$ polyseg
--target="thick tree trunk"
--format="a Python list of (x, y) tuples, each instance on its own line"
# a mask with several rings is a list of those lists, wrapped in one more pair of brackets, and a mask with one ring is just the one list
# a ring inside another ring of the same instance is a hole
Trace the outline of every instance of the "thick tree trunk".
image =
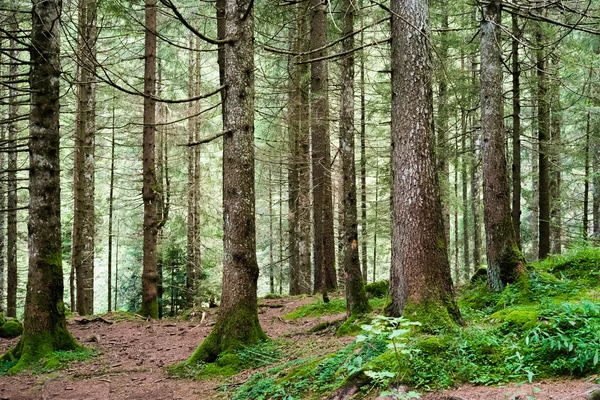
[(342, 4), (343, 22), (344, 20), (343, 36), (350, 36), (342, 42), (343, 51), (348, 53), (342, 60), (341, 82), (340, 115), (340, 150), (342, 166), (343, 184), (343, 233), (342, 240), (343, 268), (346, 280), (345, 284), (346, 288), (347, 310), (348, 315), (357, 315), (367, 313), (370, 309), (366, 294), (359, 256), (356, 175), (355, 159), (354, 120), (354, 57), (351, 51), (354, 47), (354, 38), (351, 34), (354, 30), (354, 17), (355, 13), (353, 0), (343, 0)]
[[(361, 258), (363, 281), (367, 284), (368, 272), (367, 241), (367, 202), (366, 179), (366, 166), (367, 162), (366, 151), (366, 105), (365, 82), (365, 55), (363, 49), (360, 54), (360, 144), (360, 171), (361, 191), (360, 195), (361, 207)], [(364, 46), (364, 19), (363, 0), (360, 0), (359, 3), (361, 8), (360, 13), (361, 28), (360, 41), (360, 45)]]
[(218, 316), (213, 330), (185, 364), (214, 361), (221, 353), (230, 352), (241, 346), (255, 343), (266, 338), (260, 326), (257, 313), (257, 282), (259, 272), (256, 255), (254, 167), (254, 87), (253, 34), (254, 20), (251, 0), (227, 0), (225, 11), (225, 36), (236, 40), (224, 46), (224, 80), (227, 86), (224, 107), (226, 111), (224, 118), (226, 135), (223, 144), (223, 192), (224, 230), (223, 235), (224, 249), (222, 295)]
[(546, 54), (544, 47), (542, 27), (539, 23), (536, 29), (536, 58), (537, 80), (538, 118), (539, 172), (539, 260), (546, 258), (550, 251), (550, 206), (549, 183), (550, 179), (549, 158), (550, 122), (550, 108), (548, 96), (548, 79), (546, 71)]
[[(473, 218), (473, 261), (475, 270), (482, 265), (482, 247), (481, 222), (481, 175), (479, 166), (482, 164), (481, 136), (476, 126), (476, 117), (473, 112), (469, 118), (469, 122), (471, 133), (471, 148), (473, 156), (471, 160), (470, 171), (471, 169), (471, 210)], [(471, 61), (471, 78), (473, 87), (477, 87), (477, 73), (475, 56)], [(478, 102), (474, 98), (474, 103)]]
[[(143, 158), (143, 185), (142, 194), (144, 205), (143, 244), (142, 298), (140, 314), (158, 320), (158, 276), (156, 268), (157, 256), (157, 245), (158, 225), (156, 203), (157, 199), (156, 190), (157, 183), (155, 165), (156, 101), (151, 97), (144, 97)], [(156, 0), (146, 0), (145, 7), (145, 55), (144, 92), (145, 96), (154, 96), (156, 92)]]
[(484, 216), (486, 231), (486, 240), (488, 271), (488, 285), (493, 290), (501, 290), (507, 283), (514, 282), (523, 272), (523, 260), (516, 241), (511, 215), (505, 152), (505, 131), (503, 121), (502, 55), (500, 46), (501, 40), (500, 30), (502, 6), (502, 0), (493, 0), (483, 8), (481, 27), (481, 124), (483, 132)]
[(31, 97), (29, 150), (30, 154), (30, 176), (29, 191), (30, 195), (28, 228), (29, 264), (23, 335), (16, 347), (5, 355), (4, 359), (19, 358), (18, 362), (9, 372), (17, 372), (32, 363), (42, 361), (51, 362), (55, 350), (71, 350), (79, 347), (66, 328), (65, 311), (63, 300), (63, 284), (60, 210), (59, 97), (60, 67), (61, 5), (60, 1), (51, 0), (37, 1), (33, 1), (31, 42), (34, 46), (31, 50), (31, 64), (30, 79)]
[(531, 193), (530, 197), (531, 219), (530, 223), (531, 239), (531, 260), (537, 260), (538, 256), (539, 242), (539, 231), (538, 227), (539, 223), (539, 177), (538, 173), (539, 167), (539, 148), (537, 138), (537, 125), (538, 127), (537, 111), (538, 103), (535, 97), (532, 99), (531, 118), (531, 135), (532, 139), (531, 144)]
[(96, 126), (94, 73), (96, 31), (96, 0), (79, 0), (78, 11), (78, 33), (79, 37), (78, 50), (78, 68), (79, 74), (77, 111), (74, 153), (74, 207), (71, 263), (75, 271), (76, 285), (76, 310), (81, 315), (93, 315), (94, 285), (94, 174), (95, 133)]
[[(432, 107), (433, 97), (431, 83), (433, 74), (430, 50), (429, 14), (427, 0), (392, 0), (392, 131), (393, 205), (392, 260), (390, 283), (391, 302), (386, 311), (393, 316), (406, 315), (426, 323), (425, 330), (457, 322), (461, 317), (454, 298), (437, 174), (434, 158), (434, 140)], [(435, 321), (427, 315), (433, 311), (436, 315)]]
[[(17, 179), (16, 175), (17, 165), (17, 152), (8, 152), (7, 195), (7, 206), (8, 210), (7, 215), (7, 304), (6, 315), (9, 317), (16, 317), (18, 279), (17, 264)], [(15, 87), (11, 85), (9, 89), (9, 112), (8, 139), (9, 143), (15, 143), (17, 136), (17, 128), (16, 121), (19, 111), (18, 102), (18, 93)], [(17, 57), (17, 44), (15, 38), (9, 39), (10, 53), (14, 61), (10, 63), (9, 70), (9, 75), (15, 77), (19, 74), (16, 61)], [(16, 17), (12, 15), (12, 29), (16, 32), (19, 28)]]
[[(193, 185), (194, 201), (194, 205), (193, 209), (194, 215), (192, 228), (194, 237), (194, 266), (193, 277), (194, 281), (193, 286), (193, 297), (197, 304), (200, 304), (200, 282), (202, 278), (202, 265), (201, 236), (200, 232), (201, 220), (200, 216), (201, 196), (201, 177), (200, 173), (201, 157), (201, 146), (195, 146), (193, 155), (194, 161), (194, 181)], [(196, 37), (195, 70), (195, 94), (200, 95), (202, 86), (201, 65), (201, 39)], [(199, 114), (201, 111), (201, 100), (196, 101), (196, 114), (198, 114), (194, 119), (195, 126), (194, 130), (196, 143), (201, 140), (201, 126), (202, 120)], [(165, 147), (165, 158), (168, 154), (167, 150)], [(167, 141), (165, 137), (165, 146), (167, 145)], [(167, 188), (169, 187), (167, 178)]]
[[(5, 286), (6, 260), (5, 256), (6, 242), (6, 234), (5, 230), (6, 226), (6, 217), (5, 213), (0, 213), (0, 313), (5, 313)], [(6, 152), (0, 152), (0, 209), (6, 209), (6, 177), (5, 173), (6, 167)], [(5, 124), (0, 124), (0, 142), (4, 143), (7, 138), (6, 132), (7, 128)], [(8, 115), (7, 110), (3, 107), (0, 113), (0, 119), (3, 120), (8, 119)], [(0, 86), (0, 98), (4, 98), (5, 94), (5, 88)], [(0, 53), (0, 65), (4, 65), (5, 61), (4, 54)], [(4, 48), (6, 44), (4, 38), (0, 38), (0, 48)], [(0, 74), (4, 73), (4, 68), (0, 67)]]
[[(326, 292), (336, 288), (335, 252), (331, 171), (331, 163), (329, 131), (328, 74), (328, 67), (327, 60), (311, 62), (311, 110), (312, 168), (313, 196), (314, 255), (314, 292), (323, 293), (326, 299)], [(310, 38), (310, 46), (312, 50), (323, 48), (327, 43), (327, 13), (328, 0), (310, 0), (312, 11)], [(311, 53), (311, 58), (319, 59), (326, 56), (327, 51), (323, 49)]]
[(588, 109), (587, 118), (585, 139), (584, 156), (584, 190), (583, 211), (582, 224), (583, 226), (582, 237), (585, 242), (589, 239), (589, 193), (590, 171), (589, 152), (590, 154), (590, 141), (591, 119), (591, 113)]
[(512, 217), (516, 240), (518, 245), (521, 246), (520, 220), (521, 214), (521, 151), (520, 130), (521, 122), (520, 75), (519, 46), (520, 34), (518, 23), (518, 17), (512, 14), (512, 33), (513, 37), (512, 42), (512, 105), (513, 109), (512, 122), (513, 131), (512, 144)]

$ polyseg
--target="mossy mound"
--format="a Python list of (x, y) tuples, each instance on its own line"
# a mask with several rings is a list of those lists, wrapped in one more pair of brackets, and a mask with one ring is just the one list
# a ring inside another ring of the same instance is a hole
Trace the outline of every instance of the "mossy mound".
[(492, 320), (498, 321), (506, 331), (513, 331), (517, 330), (522, 331), (528, 331), (536, 327), (539, 323), (539, 311), (537, 307), (524, 306), (520, 307), (516, 307), (502, 310), (496, 312), (491, 315)]
[(365, 290), (369, 298), (387, 298), (389, 291), (389, 280), (381, 280), (383, 281), (378, 281), (365, 285)]
[(0, 338), (15, 338), (19, 336), (23, 333), (23, 327), (21, 323), (15, 320), (8, 320), (3, 323), (0, 327)]
[(475, 283), (479, 282), (484, 281), (487, 279), (487, 269), (485, 266), (481, 266), (476, 269), (476, 270), (471, 277), (470, 280), (471, 283)]
[(552, 256), (541, 262), (537, 266), (541, 269), (546, 269), (558, 278), (577, 279), (586, 283), (596, 285), (600, 284), (600, 248), (596, 247), (585, 247), (571, 250), (563, 255)]
[(312, 303), (301, 306), (297, 309), (285, 315), (284, 318), (289, 320), (300, 319), (298, 318), (316, 317), (322, 315), (337, 314), (346, 312), (346, 303), (345, 299), (331, 299), (328, 303), (318, 300)]

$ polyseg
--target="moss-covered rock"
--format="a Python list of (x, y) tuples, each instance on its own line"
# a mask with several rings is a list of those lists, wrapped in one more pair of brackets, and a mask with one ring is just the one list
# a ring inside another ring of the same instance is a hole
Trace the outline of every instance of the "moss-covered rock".
[(388, 296), (389, 290), (389, 280), (381, 280), (383, 281), (378, 281), (365, 285), (365, 289), (367, 294), (370, 298), (384, 298)]
[(23, 328), (21, 323), (17, 321), (13, 320), (5, 321), (0, 328), (0, 338), (14, 338), (20, 336), (23, 332)]

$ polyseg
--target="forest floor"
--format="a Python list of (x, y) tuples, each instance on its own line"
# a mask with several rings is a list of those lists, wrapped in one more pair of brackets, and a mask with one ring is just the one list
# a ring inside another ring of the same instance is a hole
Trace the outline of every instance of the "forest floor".
[[(125, 321), (109, 324), (100, 320), (84, 324), (77, 322), (81, 317), (68, 320), (69, 330), (80, 343), (98, 350), (98, 356), (86, 361), (71, 363), (68, 368), (52, 372), (0, 377), (0, 400), (59, 399), (95, 400), (106, 399), (114, 400), (137, 399), (151, 400), (200, 399), (229, 399), (232, 389), (243, 383), (255, 370), (248, 370), (229, 378), (207, 380), (177, 379), (170, 378), (165, 368), (189, 357), (198, 345), (210, 332), (214, 319), (214, 313), (208, 313), (201, 322), (201, 314), (186, 321), (167, 319), (159, 321)], [(288, 354), (289, 358), (311, 355), (316, 356), (336, 351), (352, 342), (353, 337), (336, 337), (334, 331), (328, 330), (318, 333), (309, 333), (310, 328), (321, 322), (342, 318), (343, 314), (331, 315), (287, 321), (281, 316), (301, 306), (315, 300), (310, 298), (291, 298), (262, 300), (259, 315), (262, 327), (271, 338), (280, 338), (293, 343), (294, 354)], [(451, 390), (423, 395), (423, 400), (575, 400), (589, 398), (587, 394), (594, 386), (593, 379), (583, 380), (563, 380), (538, 382), (533, 385), (509, 385), (502, 387), (480, 387), (466, 386)], [(0, 339), (0, 354), (14, 346), (18, 339)], [(107, 321), (118, 320), (107, 314), (102, 317)]]

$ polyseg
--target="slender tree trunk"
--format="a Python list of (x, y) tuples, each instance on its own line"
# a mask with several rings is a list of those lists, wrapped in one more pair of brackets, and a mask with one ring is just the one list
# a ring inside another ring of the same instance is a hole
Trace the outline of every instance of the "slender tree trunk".
[[(300, 146), (299, 138), (300, 112), (300, 91), (301, 79), (295, 56), (288, 56), (288, 119), (287, 123), (288, 127), (288, 198), (288, 234), (290, 294), (296, 295), (301, 293), (300, 284), (299, 255), (298, 221), (300, 217), (299, 212), (299, 171), (300, 155), (298, 154)], [(298, 23), (300, 10), (292, 5), (291, 10), (290, 25), (288, 29), (289, 48), (292, 53), (299, 53), (301, 43), (298, 37), (299, 29)]]
[(585, 159), (584, 172), (584, 190), (583, 213), (582, 221), (583, 229), (583, 240), (587, 241), (589, 237), (589, 193), (590, 171), (589, 155), (590, 151), (590, 140), (591, 118), (591, 113), (588, 109), (587, 116), (584, 155)]
[(209, 362), (216, 360), (219, 354), (233, 351), (243, 345), (253, 344), (267, 338), (260, 326), (257, 313), (257, 283), (259, 271), (256, 256), (254, 167), (254, 55), (253, 36), (254, 20), (251, 0), (227, 0), (225, 10), (225, 37), (236, 39), (224, 46), (223, 69), (226, 86), (224, 126), (226, 133), (223, 138), (223, 200), (224, 222), (223, 242), (224, 247), (222, 295), (218, 316), (213, 330), (186, 363)]
[[(155, 158), (156, 114), (156, 101), (150, 97), (144, 97), (143, 158), (143, 187), (142, 194), (144, 205), (143, 255), (142, 290), (142, 303), (140, 314), (158, 320), (158, 276), (156, 268), (157, 256), (157, 245), (158, 225), (156, 203), (157, 199), (156, 190), (157, 183)], [(145, 7), (145, 54), (144, 93), (148, 96), (154, 96), (156, 92), (156, 31), (157, 27), (156, 18), (156, 0), (146, 0)]]
[[(108, 312), (112, 311), (112, 275), (113, 249), (113, 230), (114, 208), (114, 187), (115, 165), (115, 107), (116, 97), (113, 97), (112, 106), (112, 117), (111, 140), (111, 163), (110, 172), (109, 195), (109, 211), (108, 234), (108, 268), (107, 291)], [(115, 311), (116, 309), (116, 299), (115, 301)], [(116, 292), (116, 284), (115, 286), (115, 294)]]
[(393, 207), (392, 262), (390, 280), (391, 301), (386, 311), (393, 316), (410, 315), (418, 320), (435, 310), (437, 318), (431, 325), (443, 325), (461, 319), (454, 297), (436, 167), (434, 159), (433, 98), (431, 83), (433, 75), (430, 46), (429, 15), (427, 0), (391, 0), (392, 18), (392, 129)]
[[(314, 292), (322, 293), (327, 300), (327, 291), (336, 289), (335, 250), (331, 169), (331, 162), (329, 132), (328, 72), (327, 60), (311, 62), (311, 123), (312, 159), (313, 205), (314, 247)], [(327, 12), (328, 0), (310, 0), (312, 15), (310, 35), (311, 50), (322, 49), (327, 43)], [(311, 58), (319, 59), (326, 56), (327, 52), (323, 49), (311, 53)]]
[[(596, 122), (592, 127), (592, 136), (593, 140), (592, 145), (592, 162), (593, 184), (593, 192), (592, 207), (593, 217), (593, 233), (597, 244), (600, 237), (600, 123)], [(600, 94), (598, 83), (598, 74), (594, 74), (592, 82), (596, 82), (591, 84), (592, 94), (592, 103), (595, 109), (600, 109), (600, 100), (597, 99)], [(598, 55), (600, 51), (600, 47), (598, 47), (594, 54)], [(595, 117), (597, 118), (599, 114), (596, 112)]]
[(273, 191), (272, 168), (270, 164), (268, 167), (268, 200), (269, 222), (269, 289), (269, 293), (275, 293), (274, 284), (274, 245), (273, 222)]
[[(5, 286), (6, 260), (5, 256), (6, 242), (6, 217), (5, 213), (0, 213), (0, 313), (5, 313)], [(6, 164), (6, 152), (0, 152), (0, 209), (6, 209), (6, 192), (5, 171), (7, 167)], [(7, 136), (6, 132), (7, 128), (5, 124), (0, 124), (0, 142), (5, 143)], [(8, 119), (8, 111), (3, 107), (0, 115), (0, 119), (3, 120)], [(0, 98), (4, 98), (6, 92), (4, 87), (0, 87)], [(0, 65), (4, 65), (5, 61), (4, 53), (0, 53)], [(4, 38), (0, 38), (0, 48), (4, 48), (6, 45)], [(0, 74), (4, 73), (5, 69), (0, 66)]]
[(375, 181), (375, 199), (374, 208), (375, 208), (373, 236), (373, 266), (372, 279), (374, 283), (376, 281), (377, 261), (377, 247), (378, 221), (379, 223), (378, 215), (378, 211), (379, 193), (378, 189), (379, 185), (379, 169), (378, 160), (379, 158), (377, 153), (376, 159), (376, 163), (375, 168), (376, 172)]
[(536, 64), (538, 83), (537, 97), (538, 99), (538, 118), (539, 172), (539, 259), (545, 259), (550, 251), (550, 206), (549, 183), (550, 179), (549, 158), (550, 122), (550, 108), (548, 96), (548, 79), (546, 71), (546, 54), (544, 47), (542, 28), (541, 24), (538, 24), (536, 31)]
[[(482, 163), (481, 136), (476, 127), (476, 118), (474, 114), (470, 116), (471, 142), (471, 147), (473, 156), (471, 160), (471, 209), (473, 217), (473, 236), (474, 240), (473, 247), (473, 261), (475, 270), (482, 265), (482, 251), (481, 218), (481, 201), (480, 197), (481, 183), (481, 175), (479, 167)], [(473, 87), (477, 87), (477, 74), (475, 57), (472, 58), (471, 65), (471, 77)]]
[[(366, 179), (366, 164), (367, 160), (366, 153), (366, 105), (365, 82), (365, 53), (363, 48), (360, 53), (360, 158), (361, 204), (361, 241), (362, 273), (365, 284), (367, 283), (368, 271), (367, 244), (367, 202)], [(360, 9), (360, 20), (361, 24), (360, 45), (364, 47), (364, 19), (363, 0), (359, 1)]]
[(347, 315), (357, 315), (367, 313), (370, 309), (366, 294), (359, 256), (356, 175), (355, 159), (354, 120), (354, 56), (351, 51), (354, 47), (354, 38), (351, 34), (354, 30), (354, 19), (355, 13), (353, 0), (343, 0), (342, 7), (344, 25), (343, 35), (349, 37), (343, 41), (342, 50), (349, 53), (342, 60), (341, 84), (340, 113), (340, 149), (342, 166), (343, 186), (343, 233), (342, 240), (343, 268), (346, 280), (345, 284), (346, 288), (347, 310)]
[(114, 302), (114, 306), (115, 310), (118, 310), (118, 288), (119, 290), (118, 281), (119, 276), (118, 272), (119, 252), (119, 220), (117, 219), (116, 239), (115, 248), (116, 246), (115, 259), (115, 279)]
[[(17, 179), (16, 175), (17, 165), (17, 152), (8, 152), (7, 195), (7, 206), (8, 210), (7, 215), (7, 303), (6, 316), (16, 318), (18, 277), (17, 266)], [(9, 89), (9, 97), (8, 116), (9, 120), (8, 131), (8, 139), (9, 143), (15, 143), (17, 136), (17, 129), (16, 120), (19, 114), (18, 99), (18, 93), (15, 86), (11, 85)], [(10, 53), (13, 60), (10, 64), (9, 69), (9, 76), (16, 77), (18, 73), (17, 63), (15, 61), (17, 58), (17, 44), (15, 38), (9, 38)], [(16, 32), (20, 29), (16, 18), (13, 14), (12, 19), (12, 30)]]
[(72, 267), (75, 271), (76, 285), (76, 310), (81, 315), (93, 315), (94, 285), (94, 162), (95, 138), (95, 92), (94, 73), (96, 29), (96, 0), (79, 0), (78, 10), (79, 14), (78, 27), (79, 42), (78, 47), (78, 68), (79, 74), (77, 111), (74, 158), (74, 207), (72, 249)]
[[(449, 165), (450, 149), (448, 135), (449, 127), (448, 84), (445, 70), (440, 68), (438, 79), (439, 90), (438, 97), (438, 116), (435, 127), (437, 131), (437, 166), (440, 184), (440, 188), (444, 218), (444, 226), (446, 238), (446, 242), (450, 244), (450, 232), (451, 228), (450, 219), (450, 176)], [(449, 25), (448, 8), (448, 0), (440, 0), (441, 25), (439, 58), (442, 65), (447, 62), (449, 49), (448, 42), (448, 29)], [(455, 267), (455, 279), (457, 279), (458, 264)]]
[[(194, 182), (193, 186), (194, 198), (194, 204), (193, 209), (194, 215), (192, 228), (194, 237), (194, 250), (193, 254), (194, 260), (193, 281), (193, 298), (195, 298), (197, 304), (200, 304), (200, 282), (202, 278), (202, 261), (201, 238), (200, 227), (201, 229), (200, 207), (202, 203), (201, 194), (201, 146), (195, 146), (193, 155), (194, 159)], [(194, 78), (195, 76), (195, 93), (200, 96), (202, 86), (201, 63), (201, 43), (200, 38), (196, 38), (195, 69)], [(201, 140), (201, 134), (202, 120), (199, 114), (202, 107), (201, 100), (196, 101), (196, 112), (197, 116), (194, 117), (195, 126), (194, 130), (196, 143)], [(164, 155), (168, 155), (166, 148)], [(168, 141), (165, 140), (165, 146)]]
[[(195, 261), (196, 237), (194, 228), (196, 215), (195, 210), (197, 200), (195, 197), (195, 170), (198, 167), (195, 162), (195, 152), (194, 147), (187, 147), (187, 159), (188, 163), (187, 170), (188, 175), (187, 184), (187, 217), (188, 221), (187, 226), (187, 251), (186, 274), (186, 287), (185, 296), (187, 309), (193, 307), (193, 302), (195, 278)], [(197, 108), (194, 102), (188, 103), (188, 119), (187, 123), (188, 137), (188, 144), (193, 143), (196, 139), (194, 115), (196, 114)], [(191, 50), (189, 54), (188, 75), (188, 96), (191, 97), (198, 95), (195, 90), (195, 61), (194, 54)], [(194, 35), (190, 33), (189, 45), (190, 49), (194, 48)]]
[(492, 290), (499, 291), (508, 283), (514, 282), (524, 271), (522, 258), (516, 240), (511, 215), (506, 162), (503, 102), (501, 34), (500, 30), (502, 6), (502, 0), (493, 0), (483, 7), (481, 27), (481, 121), (484, 143), (483, 149), (484, 185), (484, 210), (488, 271), (488, 285)]
[(14, 373), (37, 361), (56, 362), (53, 352), (59, 350), (68, 351), (79, 347), (67, 330), (63, 300), (63, 283), (60, 209), (59, 98), (60, 66), (61, 2), (53, 0), (35, 1), (33, 1), (31, 42), (35, 47), (31, 48), (30, 58), (31, 62), (30, 81), (31, 97), (29, 149), (30, 153), (29, 214), (29, 265), (23, 334), (15, 348), (3, 356), (4, 360), (18, 358), (19, 362), (8, 371)]
[[(550, 229), (551, 251), (554, 254), (561, 254), (562, 240), (562, 221), (561, 180), (561, 114), (560, 89), (558, 81), (552, 83), (550, 111), (551, 111), (551, 120), (550, 131), (552, 150), (549, 158), (551, 173), (549, 188), (550, 193), (551, 223)], [(555, 74), (559, 75), (559, 59), (555, 54), (552, 58), (553, 62), (553, 69)]]
[(538, 172), (539, 168), (539, 145), (537, 139), (537, 125), (538, 127), (537, 111), (538, 103), (536, 98), (532, 98), (531, 118), (532, 122), (531, 127), (532, 127), (531, 156), (531, 180), (532, 178), (531, 187), (530, 203), (531, 211), (531, 256), (532, 260), (538, 260), (539, 238), (539, 232), (538, 228), (539, 220), (539, 176)]
[(521, 244), (520, 221), (521, 215), (521, 144), (520, 137), (521, 117), (520, 80), (519, 42), (521, 36), (518, 24), (518, 16), (512, 15), (512, 70), (512, 105), (513, 109), (512, 122), (513, 131), (512, 152), (512, 218), (516, 241), (520, 248)]
[(283, 159), (279, 163), (279, 223), (279, 227), (278, 231), (279, 235), (279, 262), (278, 260), (279, 268), (279, 276), (278, 280), (279, 288), (279, 294), (282, 295), (283, 280), (284, 250), (283, 244), (284, 240), (283, 227), (283, 166)]
[[(454, 274), (454, 282), (459, 285), (460, 281), (460, 271), (459, 254), (460, 250), (459, 241), (459, 230), (458, 211), (458, 207), (456, 206), (452, 208), (454, 208)], [(454, 199), (458, 200), (458, 137), (455, 138), (454, 171)]]
[(461, 171), (463, 218), (462, 224), (463, 232), (463, 262), (462, 277), (464, 282), (469, 282), (470, 274), (470, 266), (469, 225), (469, 205), (468, 184), (469, 180), (468, 175), (468, 162), (472, 155), (467, 155), (467, 135), (466, 112), (463, 106), (461, 110), (461, 150), (462, 154)]

